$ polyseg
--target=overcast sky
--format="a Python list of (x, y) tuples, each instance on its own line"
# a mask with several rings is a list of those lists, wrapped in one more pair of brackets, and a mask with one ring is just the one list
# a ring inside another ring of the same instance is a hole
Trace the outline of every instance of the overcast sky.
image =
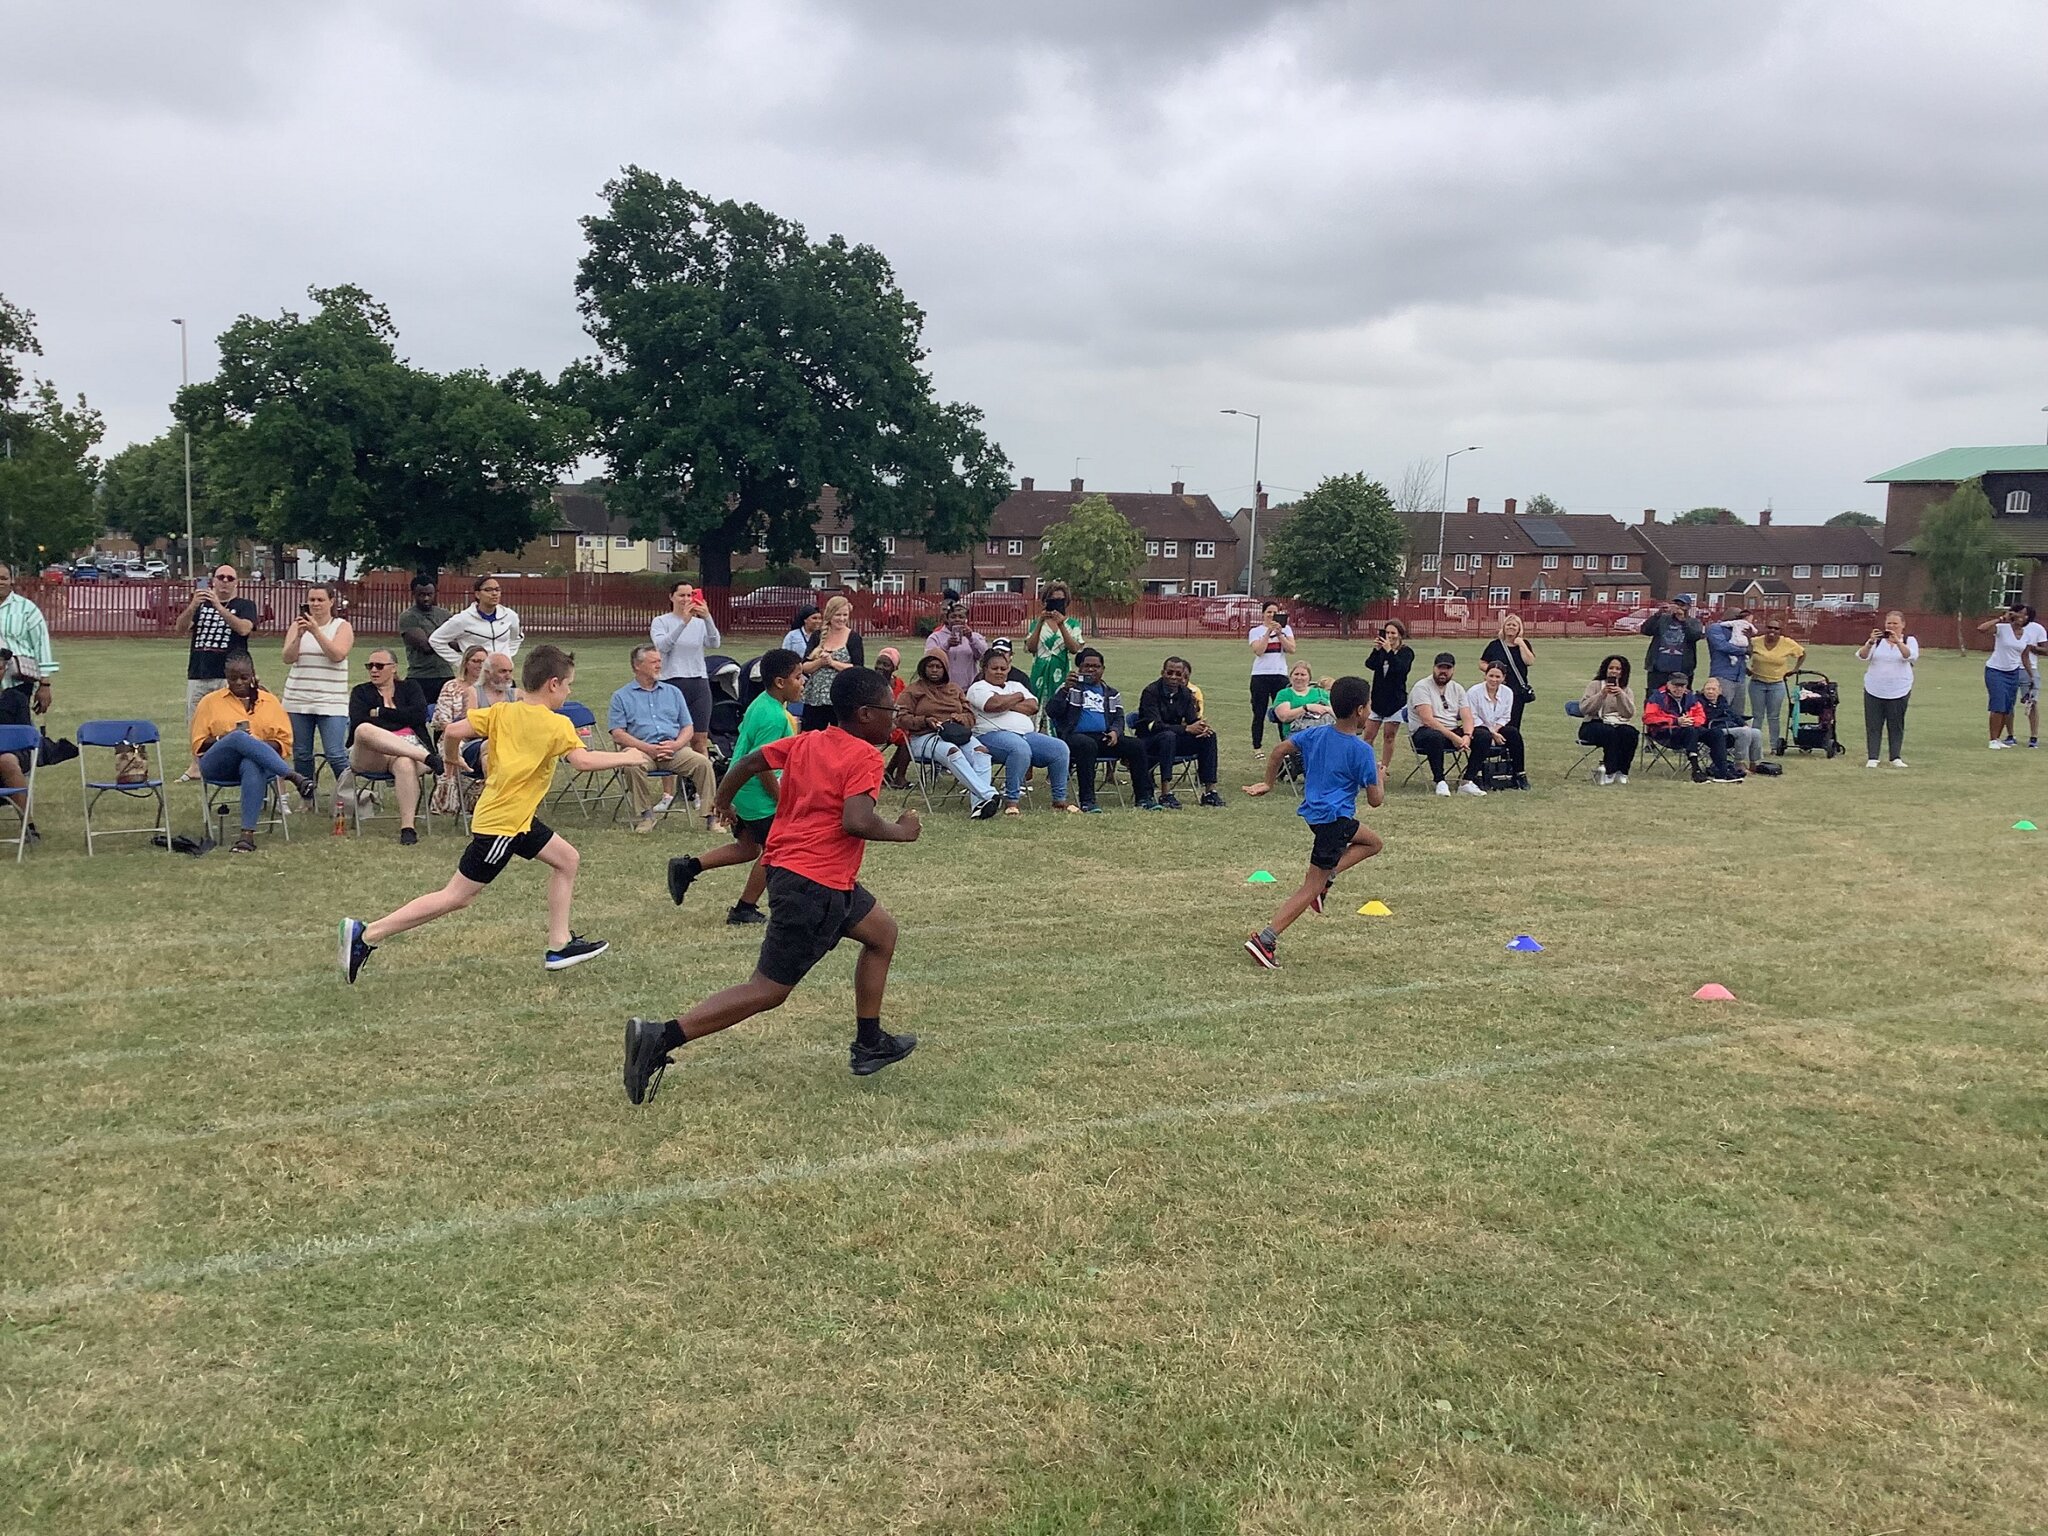
[(921, 307), (938, 390), (978, 404), (1021, 475), (1115, 490), (1163, 489), (1176, 473), (1228, 509), (1248, 499), (1254, 432), (1222, 407), (1264, 413), (1262, 476), (1277, 497), (1360, 468), (1394, 485), (1410, 461), (1478, 443), (1453, 466), (1451, 498), (1550, 495), (1575, 512), (1775, 504), (1782, 521), (1883, 505), (1867, 475), (1946, 445), (2040, 441), (2048, 407), (2048, 7), (2035, 0), (1808, 0), (1263, 3), (1259, 0), (493, 0), (493, 4), (0, 1), (9, 60), (0, 116), (9, 167), (0, 226), (0, 292), (38, 313), (46, 374), (106, 412), (110, 448), (161, 431), (178, 378), (177, 314), (192, 320), (194, 377), (212, 369), (214, 337), (239, 314), (303, 306), (306, 287), (353, 281), (389, 304), (415, 363), (554, 371), (588, 349), (572, 301), (580, 228), (606, 178), (627, 162), (880, 248)]

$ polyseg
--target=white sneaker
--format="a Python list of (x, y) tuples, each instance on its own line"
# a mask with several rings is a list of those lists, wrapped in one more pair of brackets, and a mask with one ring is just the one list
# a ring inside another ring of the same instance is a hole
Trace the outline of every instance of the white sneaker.
[(1903, 769), (1909, 766), (1905, 760), (1898, 758), (1893, 758), (1890, 763), (1891, 767), (1897, 769)]
[(1988, 743), (1989, 750), (2002, 750), (2007, 744), (2001, 740), (1993, 740)]
[(667, 812), (673, 801), (673, 793), (662, 795), (658, 801), (651, 809), (650, 814), (658, 816)]
[(1475, 796), (1483, 797), (1487, 792), (1481, 788), (1476, 782), (1469, 780), (1464, 780), (1459, 787), (1459, 793)]
[(1875, 758), (1871, 758), (1866, 761), (1866, 769), (1874, 769), (1880, 767), (1879, 760)]
[(1445, 781), (1437, 781), (1435, 785), (1435, 793), (1440, 796), (1447, 796), (1451, 794), (1450, 786)]
[(1596, 782), (1600, 787), (1608, 787), (1612, 782), (1612, 777), (1607, 771), (1602, 770), (1597, 773)]
[(1626, 773), (1616, 774), (1613, 782), (1617, 785), (1624, 786), (1628, 784), (1628, 777)]

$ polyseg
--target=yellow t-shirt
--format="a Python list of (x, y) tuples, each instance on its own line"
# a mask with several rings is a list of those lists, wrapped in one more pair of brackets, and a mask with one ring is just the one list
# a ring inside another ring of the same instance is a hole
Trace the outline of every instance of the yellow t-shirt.
[(466, 718), (475, 734), (489, 742), (486, 783), (472, 818), (472, 833), (495, 836), (523, 834), (531, 827), (535, 813), (552, 783), (556, 760), (585, 745), (569, 719), (541, 705), (516, 701), (471, 710)]
[(1768, 649), (1761, 635), (1752, 639), (1749, 661), (1750, 676), (1761, 683), (1773, 684), (1782, 682), (1787, 673), (1804, 660), (1805, 648), (1788, 637), (1781, 636), (1778, 646)]

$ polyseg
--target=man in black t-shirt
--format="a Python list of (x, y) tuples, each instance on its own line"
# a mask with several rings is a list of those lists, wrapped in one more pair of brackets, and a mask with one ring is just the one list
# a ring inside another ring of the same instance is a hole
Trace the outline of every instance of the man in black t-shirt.
[[(249, 655), (248, 639), (261, 617), (255, 604), (239, 596), (239, 575), (233, 567), (223, 564), (214, 571), (209, 585), (199, 586), (176, 620), (176, 632), (191, 635), (187, 674), (187, 715), (188, 723), (202, 698), (224, 687), (229, 657)], [(196, 763), (186, 776), (197, 778)]]

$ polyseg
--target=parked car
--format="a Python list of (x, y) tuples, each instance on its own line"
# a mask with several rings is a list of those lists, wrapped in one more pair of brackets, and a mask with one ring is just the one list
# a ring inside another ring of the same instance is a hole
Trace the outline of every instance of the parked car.
[(1258, 623), (1264, 601), (1244, 594), (1229, 594), (1205, 601), (1199, 613), (1199, 622), (1206, 628), (1226, 630), (1242, 630), (1247, 633)]
[(786, 630), (799, 607), (819, 605), (827, 594), (806, 588), (786, 586), (767, 586), (734, 598), (730, 602), (731, 621), (737, 627)]
[(143, 571), (145, 578), (154, 580), (167, 578), (171, 573), (168, 564), (160, 559), (151, 559), (144, 562)]
[(1614, 620), (1611, 626), (1611, 632), (1619, 634), (1640, 634), (1647, 621), (1660, 610), (1654, 605), (1636, 609)]
[(968, 594), (966, 598), (970, 623), (980, 630), (1004, 629), (1022, 625), (1031, 610), (1027, 599), (1023, 594), (1000, 589), (982, 589)]
[(102, 572), (95, 563), (82, 561), (73, 565), (70, 574), (70, 580), (75, 583), (97, 583), (102, 580)]

